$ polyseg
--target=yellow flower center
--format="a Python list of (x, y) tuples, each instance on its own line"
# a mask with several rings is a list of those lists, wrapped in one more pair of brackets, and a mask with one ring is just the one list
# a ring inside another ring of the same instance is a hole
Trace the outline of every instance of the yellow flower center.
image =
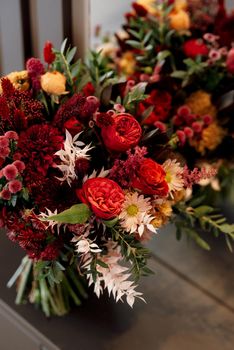
[(169, 183), (170, 183), (172, 179), (171, 173), (169, 172), (167, 172), (165, 178), (168, 184)]
[(133, 205), (128, 206), (127, 210), (126, 210), (129, 216), (135, 216), (139, 211), (138, 207), (134, 204), (131, 204)]

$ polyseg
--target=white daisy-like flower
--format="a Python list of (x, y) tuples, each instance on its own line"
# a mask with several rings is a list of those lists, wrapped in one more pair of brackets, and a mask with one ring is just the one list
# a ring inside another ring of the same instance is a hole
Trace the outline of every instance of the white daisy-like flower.
[(132, 193), (127, 193), (125, 197), (125, 201), (123, 204), (122, 210), (119, 216), (121, 225), (127, 232), (132, 233), (137, 232), (141, 237), (146, 229), (154, 233), (156, 232), (155, 228), (151, 223), (154, 217), (149, 214), (152, 209), (150, 202), (150, 198), (146, 198), (145, 199), (143, 195), (139, 195), (136, 191)]
[(66, 129), (66, 139), (64, 143), (64, 149), (62, 149), (56, 152), (55, 155), (59, 156), (61, 163), (61, 164), (56, 166), (59, 168), (63, 174), (63, 178), (57, 178), (61, 181), (67, 181), (70, 186), (72, 182), (72, 181), (76, 179), (77, 177), (75, 169), (75, 165), (77, 160), (83, 158), (84, 160), (84, 158), (88, 160), (91, 158), (90, 157), (87, 153), (93, 148), (90, 144), (85, 146), (83, 142), (78, 140), (79, 137), (81, 133), (79, 133), (72, 138), (72, 136)]
[(172, 192), (175, 191), (181, 191), (183, 188), (184, 184), (183, 175), (182, 177), (183, 171), (183, 169), (178, 162), (174, 159), (169, 159), (165, 161), (162, 166), (165, 172), (166, 172), (166, 176), (165, 178), (167, 182), (169, 189), (169, 191), (173, 198)]

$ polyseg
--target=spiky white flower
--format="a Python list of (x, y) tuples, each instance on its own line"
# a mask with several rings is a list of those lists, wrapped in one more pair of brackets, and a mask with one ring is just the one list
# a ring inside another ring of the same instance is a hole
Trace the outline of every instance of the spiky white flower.
[[(87, 277), (89, 281), (89, 286), (94, 284), (94, 292), (99, 298), (105, 288), (108, 290), (109, 296), (112, 294), (116, 302), (120, 300), (123, 301), (122, 298), (124, 295), (128, 304), (132, 307), (135, 301), (135, 297), (145, 301), (142, 296), (142, 293), (138, 292), (135, 290), (137, 286), (133, 282), (128, 280), (131, 274), (127, 272), (128, 268), (120, 265), (120, 263), (123, 259), (120, 246), (117, 245), (116, 242), (110, 241), (107, 244), (108, 254), (103, 256), (99, 255), (98, 260), (102, 262), (106, 267), (97, 264), (97, 272), (98, 272), (95, 282), (93, 279), (92, 274), (88, 273)], [(89, 256), (83, 267), (88, 271), (90, 270), (92, 260)]]
[(156, 232), (155, 228), (151, 223), (154, 217), (149, 214), (152, 209), (152, 207), (150, 202), (150, 198), (146, 198), (145, 199), (143, 195), (139, 195), (137, 192), (127, 193), (125, 196), (125, 200), (122, 207), (122, 210), (119, 216), (121, 226), (128, 232), (132, 233), (137, 232), (141, 237), (146, 229), (154, 233)]
[(70, 240), (74, 243), (75, 243), (77, 253), (83, 255), (87, 254), (91, 252), (96, 254), (101, 252), (102, 251), (96, 243), (83, 235), (81, 236), (74, 236), (72, 240)]
[(49, 228), (49, 227), (53, 230), (55, 227), (57, 231), (57, 234), (59, 234), (60, 228), (63, 226), (65, 232), (66, 226), (66, 225), (62, 223), (60, 223), (49, 218), (51, 217), (58, 214), (58, 212), (56, 208), (54, 212), (53, 212), (47, 208), (45, 208), (46, 210), (46, 212), (40, 212), (39, 216), (43, 221), (47, 223), (47, 228)]
[(55, 155), (59, 156), (61, 163), (61, 164), (56, 166), (59, 168), (63, 174), (63, 178), (57, 178), (61, 181), (67, 181), (70, 186), (72, 182), (72, 181), (76, 179), (77, 175), (75, 169), (75, 165), (77, 160), (81, 158), (89, 160), (91, 158), (90, 157), (87, 153), (93, 148), (90, 143), (89, 145), (84, 145), (84, 142), (78, 140), (79, 137), (82, 132), (79, 133), (72, 138), (72, 136), (66, 129), (66, 139), (64, 143), (64, 149), (62, 149), (56, 152)]
[(177, 162), (176, 159), (169, 159), (165, 161), (162, 166), (164, 170), (166, 173), (166, 179), (169, 189), (169, 191), (172, 197), (174, 197), (173, 196), (172, 192), (177, 191), (181, 191), (183, 188), (184, 184), (183, 175), (182, 177), (183, 172), (183, 168), (179, 165), (181, 164)]
[(87, 175), (83, 178), (83, 182), (84, 182), (88, 179), (99, 177), (105, 177), (109, 174), (110, 170), (105, 170), (103, 166), (99, 173), (98, 172), (97, 170), (93, 170), (93, 171), (89, 176)]

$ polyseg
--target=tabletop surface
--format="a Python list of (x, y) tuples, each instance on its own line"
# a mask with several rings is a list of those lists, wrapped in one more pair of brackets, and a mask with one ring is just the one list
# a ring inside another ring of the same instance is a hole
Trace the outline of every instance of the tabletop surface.
[[(154, 253), (150, 262), (151, 268), (155, 271), (155, 275), (142, 279), (138, 289), (143, 291), (147, 303), (137, 302), (133, 309), (122, 303), (116, 304), (105, 296), (98, 300), (95, 296), (91, 296), (81, 307), (75, 309), (68, 315), (62, 318), (54, 317), (47, 319), (31, 305), (15, 306), (14, 301), (15, 293), (14, 289), (6, 289), (6, 282), (14, 271), (23, 255), (22, 251), (5, 237), (3, 232), (0, 237), (1, 248), (0, 253), (0, 281), (1, 285), (0, 298), (61, 350), (130, 350), (143, 350), (234, 350), (234, 255), (229, 253), (222, 240), (210, 240), (213, 249), (208, 253), (193, 244), (183, 241), (178, 243), (175, 239), (174, 228), (169, 226), (151, 242), (151, 248)], [(14, 350), (9, 346), (11, 337), (8, 337), (8, 345), (0, 346), (0, 350)]]

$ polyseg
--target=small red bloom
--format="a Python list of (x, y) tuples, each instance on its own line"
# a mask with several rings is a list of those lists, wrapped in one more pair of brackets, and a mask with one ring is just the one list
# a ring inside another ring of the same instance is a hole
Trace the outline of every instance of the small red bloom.
[(64, 128), (68, 130), (73, 137), (80, 132), (83, 128), (82, 124), (74, 117), (71, 118), (64, 123)]
[(147, 9), (143, 6), (135, 2), (132, 5), (133, 9), (135, 10), (137, 15), (140, 17), (144, 17), (146, 16), (148, 12)]
[(24, 170), (25, 170), (25, 166), (24, 162), (23, 162), (20, 160), (15, 160), (13, 163), (14, 167), (15, 165), (17, 169), (20, 173)]
[(7, 189), (3, 189), (0, 194), (0, 197), (4, 200), (10, 200), (11, 198), (11, 194), (9, 190)]
[(83, 87), (82, 91), (86, 97), (93, 95), (94, 95), (95, 91), (95, 89), (92, 83), (90, 82), (89, 82)]
[(148, 159), (144, 159), (135, 177), (132, 182), (132, 186), (140, 190), (145, 194), (150, 195), (156, 195), (161, 197), (165, 197), (168, 193), (168, 185), (165, 179), (166, 174), (162, 166), (151, 159), (147, 158)]
[(176, 133), (179, 139), (180, 143), (182, 146), (184, 145), (186, 140), (186, 136), (184, 132), (185, 131), (179, 130), (177, 130)]
[(107, 220), (111, 219), (119, 215), (125, 197), (123, 191), (120, 187), (115, 181), (105, 178), (96, 178), (88, 179), (83, 185), (82, 190), (77, 190), (77, 194), (81, 201), (89, 205), (97, 217)]
[(101, 134), (102, 134), (103, 141), (108, 150), (119, 152), (124, 152), (133, 147), (137, 145), (140, 139), (142, 134), (142, 130), (140, 125), (135, 118), (131, 115), (127, 113), (121, 113), (113, 117), (114, 124), (102, 128)]
[(4, 168), (2, 169), (3, 173), (3, 174), (6, 178), (7, 180), (11, 180), (15, 179), (15, 178), (18, 174), (18, 170), (14, 164), (10, 164), (8, 165)]
[(53, 63), (53, 60), (54, 62), (56, 56), (52, 49), (53, 49), (53, 46), (51, 42), (50, 41), (46, 41), (46, 43), (45, 43), (43, 52), (44, 54), (44, 58), (45, 62), (49, 64)]
[(207, 56), (209, 51), (208, 50), (207, 46), (204, 43), (202, 39), (189, 39), (191, 40), (186, 41), (183, 46), (183, 50), (186, 56), (191, 58), (194, 59), (199, 55), (203, 56)]
[(18, 138), (19, 138), (17, 133), (14, 131), (8, 131), (5, 133), (5, 137), (9, 138), (7, 139), (18, 140)]
[(13, 194), (17, 193), (17, 192), (21, 191), (22, 187), (22, 183), (18, 180), (13, 180), (9, 182), (8, 185), (9, 191)]

